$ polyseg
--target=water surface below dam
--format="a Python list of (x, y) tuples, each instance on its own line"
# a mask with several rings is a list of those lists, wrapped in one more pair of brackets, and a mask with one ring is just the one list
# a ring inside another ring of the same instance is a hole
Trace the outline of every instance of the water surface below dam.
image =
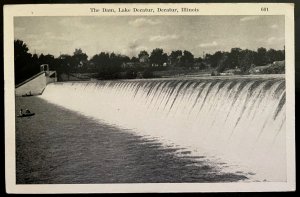
[(204, 156), (192, 156), (189, 151), (181, 148), (171, 147), (167, 147), (155, 140), (147, 137), (133, 134), (125, 129), (121, 129), (112, 125), (106, 124), (50, 103), (38, 97), (16, 97), (16, 114), (20, 108), (27, 108), (36, 113), (35, 116), (23, 118), (16, 118), (16, 176), (17, 184), (57, 184), (80, 183), (161, 183), (184, 182), (228, 182), (246, 180), (249, 172), (222, 172), (222, 168), (226, 168), (227, 163), (213, 163)]

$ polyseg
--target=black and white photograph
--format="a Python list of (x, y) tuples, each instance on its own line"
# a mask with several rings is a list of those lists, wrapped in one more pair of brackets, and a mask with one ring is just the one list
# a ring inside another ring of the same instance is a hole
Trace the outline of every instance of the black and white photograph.
[[(9, 114), (5, 116), (12, 124), (6, 128), (6, 179), (15, 189), (19, 187), (25, 191), (46, 193), (40, 189), (34, 190), (35, 186), (49, 187), (67, 184), (79, 188), (83, 185), (97, 185), (101, 194), (101, 186), (123, 187), (113, 192), (124, 192), (127, 184), (129, 192), (142, 192), (143, 184), (150, 186), (146, 191), (164, 192), (169, 191), (188, 191), (181, 184), (191, 184), (194, 188), (190, 191), (234, 191), (242, 185), (241, 191), (264, 190), (263, 184), (273, 184), (275, 190), (291, 190), (295, 187), (294, 132), (294, 93), (290, 90), (294, 87), (293, 36), (293, 20), (288, 13), (293, 11), (293, 4), (268, 4), (244, 11), (247, 6), (235, 4), (228, 10), (224, 4), (223, 14), (201, 4), (138, 4), (94, 4), (82, 6), (69, 5), (75, 9), (64, 13), (63, 9), (49, 8), (44, 10), (34, 6), (24, 6), (22, 10), (17, 6), (7, 6), (7, 27), (5, 36), (9, 36), (5, 44), (9, 52), (5, 66), (6, 104), (10, 101)], [(102, 192), (112, 192), (104, 187)], [(222, 10), (222, 3), (215, 7)], [(10, 161), (15, 162), (8, 167)]]

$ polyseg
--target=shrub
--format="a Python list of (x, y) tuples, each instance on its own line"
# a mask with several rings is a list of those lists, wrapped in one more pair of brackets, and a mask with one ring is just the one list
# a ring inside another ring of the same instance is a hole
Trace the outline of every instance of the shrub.
[(212, 70), (211, 76), (220, 76), (220, 73), (218, 71), (214, 70), (213, 72)]
[(142, 77), (145, 78), (153, 78), (154, 76), (153, 72), (151, 70), (147, 69), (142, 73)]

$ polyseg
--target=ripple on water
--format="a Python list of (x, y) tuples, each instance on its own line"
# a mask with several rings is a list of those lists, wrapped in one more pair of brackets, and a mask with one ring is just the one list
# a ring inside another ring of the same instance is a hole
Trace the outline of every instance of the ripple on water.
[(191, 156), (190, 151), (174, 146), (166, 146), (149, 136), (139, 136), (131, 133), (127, 130), (104, 124), (74, 112), (70, 111), (49, 103), (37, 97), (23, 98), (16, 98), (16, 113), (21, 108), (28, 108), (37, 114), (30, 118), (16, 119), (16, 158), (17, 184), (57, 184), (80, 183), (146, 183), (219, 182), (228, 182), (244, 180), (248, 178), (241, 172), (231, 173), (226, 173), (222, 172), (222, 165), (211, 163), (205, 156)]

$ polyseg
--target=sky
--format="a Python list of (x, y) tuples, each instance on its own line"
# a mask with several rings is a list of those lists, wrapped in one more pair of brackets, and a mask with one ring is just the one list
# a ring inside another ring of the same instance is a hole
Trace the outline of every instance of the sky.
[(57, 57), (61, 54), (73, 54), (76, 48), (81, 48), (90, 58), (96, 54), (103, 52), (112, 52), (136, 57), (141, 50), (145, 50), (150, 54), (153, 49), (157, 48), (161, 48), (169, 54), (173, 50), (188, 50), (193, 53), (195, 57), (203, 56), (203, 53), (213, 53), (217, 51), (230, 51), (231, 48), (238, 47), (244, 49), (248, 49), (255, 50), (260, 47), (279, 49), (283, 49), (285, 44), (284, 35), (284, 16), (75, 16), (71, 17), (47, 16), (37, 16), (33, 17), (14, 17), (14, 38), (22, 40), (27, 44), (30, 53), (45, 54), (51, 54)]

